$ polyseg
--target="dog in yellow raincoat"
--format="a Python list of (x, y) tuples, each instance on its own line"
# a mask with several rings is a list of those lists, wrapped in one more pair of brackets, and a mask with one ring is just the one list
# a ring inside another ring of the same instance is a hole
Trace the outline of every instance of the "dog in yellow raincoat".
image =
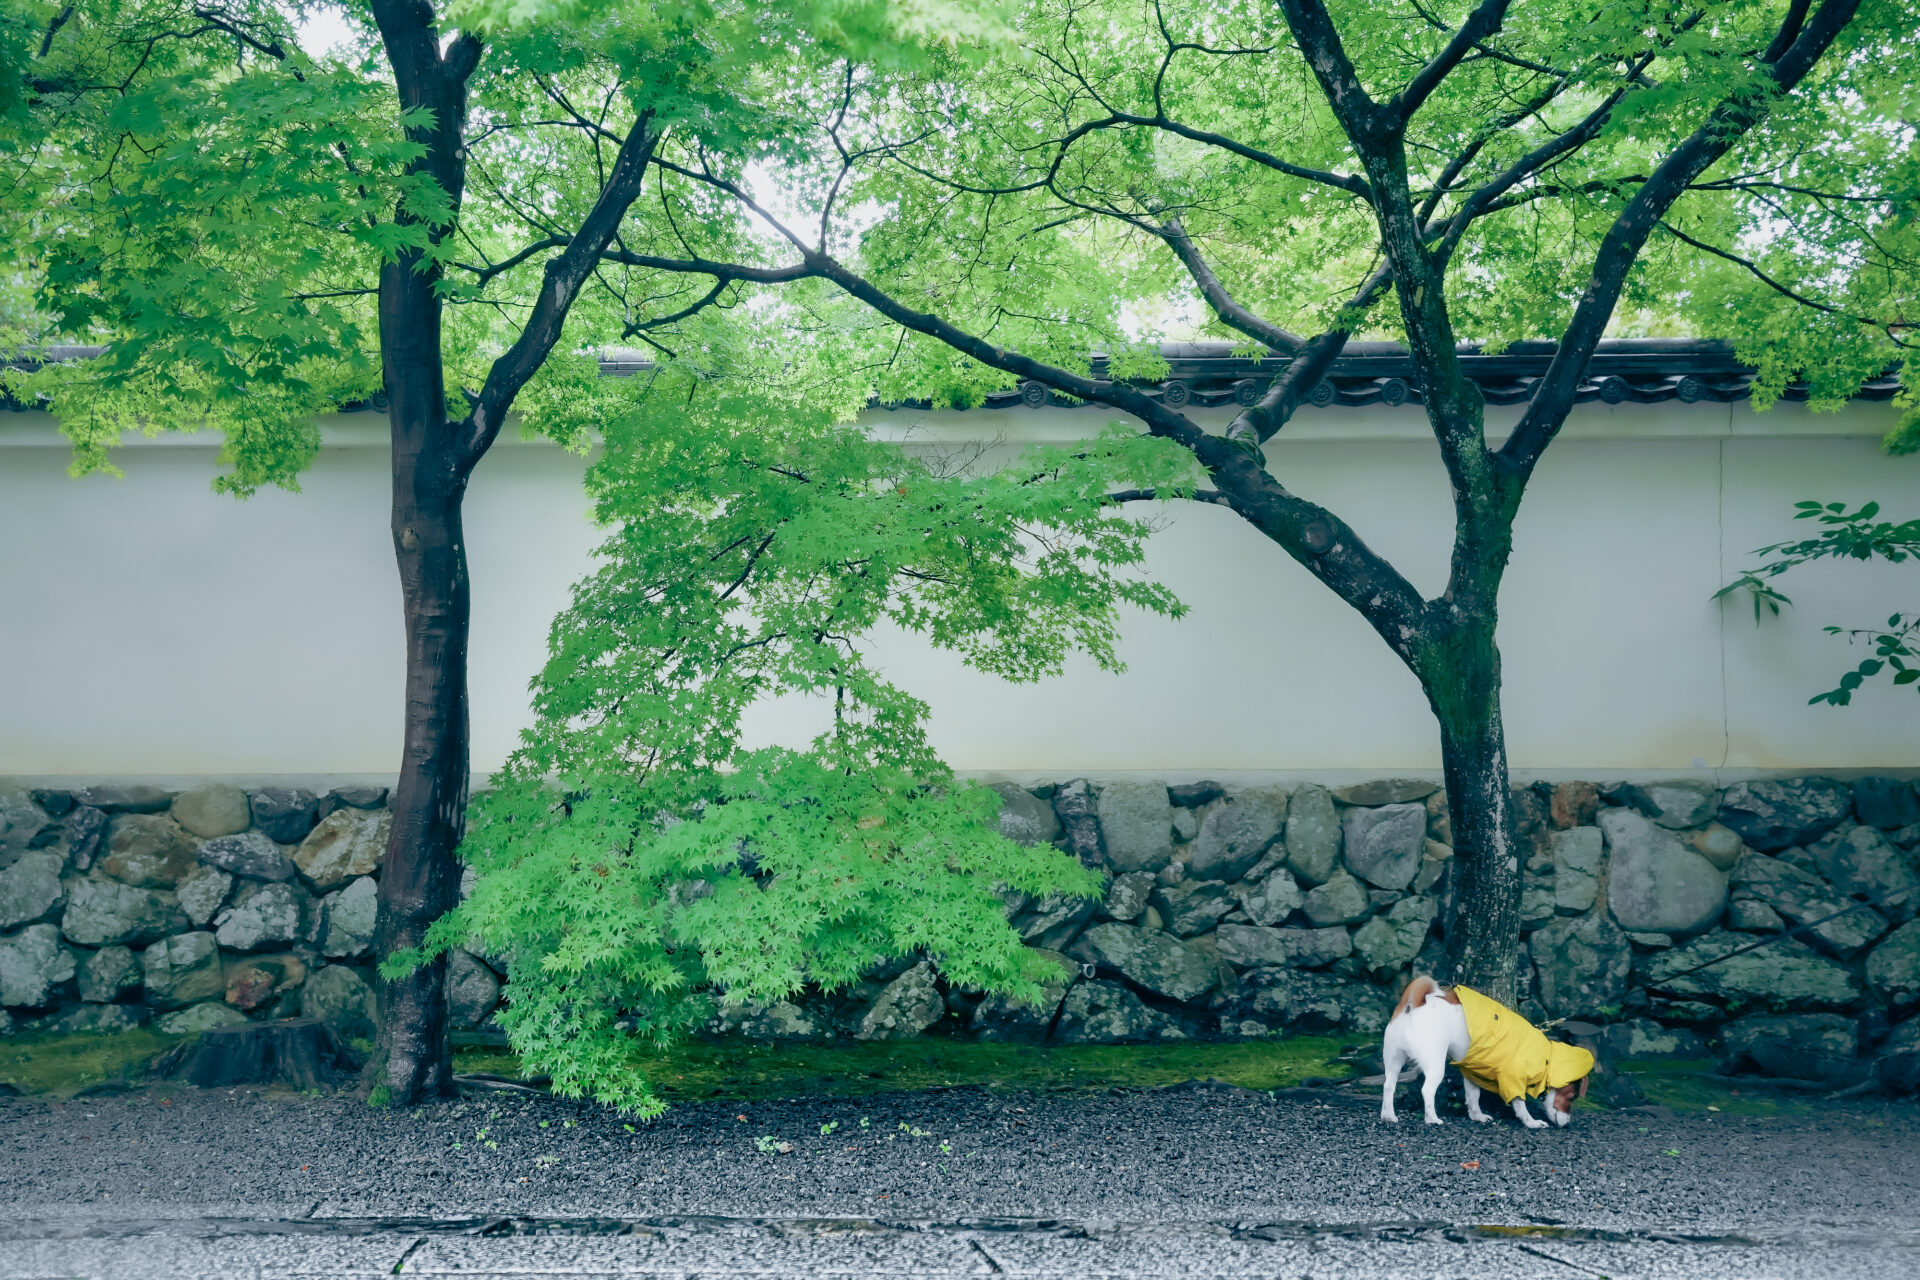
[(1435, 1107), (1435, 1096), (1449, 1060), (1461, 1070), (1469, 1119), (1483, 1124), (1491, 1118), (1480, 1107), (1480, 1092), (1490, 1090), (1511, 1106), (1516, 1117), (1529, 1128), (1547, 1127), (1526, 1108), (1527, 1097), (1542, 1097), (1550, 1121), (1562, 1127), (1570, 1122), (1573, 1099), (1584, 1095), (1595, 1060), (1588, 1050), (1552, 1040), (1513, 1010), (1466, 986), (1443, 987), (1430, 977), (1416, 977), (1403, 992), (1383, 1036), (1384, 1080), (1381, 1118), (1397, 1122), (1393, 1099), (1401, 1069), (1411, 1060), (1421, 1069), (1426, 1122), (1442, 1124)]

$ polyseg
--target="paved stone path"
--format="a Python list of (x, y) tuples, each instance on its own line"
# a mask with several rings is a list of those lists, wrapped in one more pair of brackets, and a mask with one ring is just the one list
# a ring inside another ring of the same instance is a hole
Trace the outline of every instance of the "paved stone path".
[(963, 1090), (857, 1099), (685, 1105), (650, 1125), (547, 1098), (474, 1098), (400, 1114), (374, 1112), (350, 1100), (179, 1090), (66, 1103), (0, 1102), (0, 1280), (158, 1280), (385, 1276), (702, 1278), (1125, 1277), (1435, 1277), (1651, 1280), (1913, 1280), (1920, 1261), (1920, 1106), (1871, 1101), (1763, 1116), (1583, 1113), (1569, 1130), (1531, 1133), (1510, 1124), (1382, 1125), (1368, 1100), (1311, 1090), (1273, 1096), (1196, 1088), (1096, 1096), (1009, 1095)]

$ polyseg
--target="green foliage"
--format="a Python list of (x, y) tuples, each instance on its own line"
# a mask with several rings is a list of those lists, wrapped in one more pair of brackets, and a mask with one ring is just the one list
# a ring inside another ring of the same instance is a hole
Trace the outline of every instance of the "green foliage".
[[(1715, 600), (1743, 591), (1750, 595), (1757, 624), (1765, 611), (1775, 617), (1790, 600), (1772, 582), (1800, 565), (1823, 559), (1883, 560), (1897, 564), (1920, 556), (1920, 519), (1899, 523), (1876, 519), (1881, 507), (1874, 501), (1849, 512), (1846, 503), (1796, 502), (1796, 519), (1812, 519), (1824, 526), (1819, 534), (1807, 539), (1779, 543), (1757, 549), (1754, 555), (1777, 557), (1741, 576), (1715, 593)], [(1889, 615), (1884, 629), (1826, 626), (1826, 633), (1873, 646), (1873, 655), (1840, 677), (1834, 689), (1812, 696), (1809, 704), (1850, 705), (1854, 692), (1870, 679), (1885, 672), (1894, 686), (1920, 686), (1920, 613), (1898, 612)]]
[[(708, 378), (675, 364), (625, 383), (596, 380), (593, 407), (604, 414), (604, 452), (588, 474), (597, 517), (613, 531), (552, 630), (549, 662), (534, 683), (534, 727), (473, 808), (463, 854), (480, 872), (473, 896), (432, 928), (429, 951), (473, 943), (509, 961), (509, 1005), (500, 1017), (516, 1049), (562, 1091), (649, 1114), (660, 1106), (634, 1057), (633, 1041), (667, 1042), (707, 1016), (709, 984), (735, 1003), (847, 986), (882, 958), (923, 952), (958, 986), (1033, 996), (1048, 973), (1007, 924), (997, 885), (1030, 894), (1099, 892), (1099, 877), (1056, 849), (1022, 849), (997, 834), (998, 796), (950, 777), (925, 738), (926, 706), (873, 665), (869, 641), (881, 628), (912, 633), (983, 670), (1021, 681), (1057, 672), (1075, 650), (1114, 670), (1116, 608), (1125, 605), (1178, 615), (1178, 601), (1138, 575), (1148, 529), (1103, 499), (1121, 478), (1178, 487), (1188, 469), (1162, 444), (1119, 430), (1078, 451), (1037, 450), (1010, 468), (974, 473), (943, 457), (879, 444), (816, 405), (806, 370), (767, 361)], [(742, 720), (752, 704), (781, 696), (814, 708), (820, 730), (810, 743), (753, 744)], [(582, 430), (580, 385), (559, 368), (526, 402), (532, 424), (565, 439)]]

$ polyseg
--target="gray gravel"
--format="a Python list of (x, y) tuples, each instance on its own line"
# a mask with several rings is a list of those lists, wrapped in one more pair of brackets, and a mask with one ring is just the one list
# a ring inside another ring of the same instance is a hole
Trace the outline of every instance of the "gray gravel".
[[(179, 1090), (53, 1104), (0, 1102), (0, 1277), (433, 1274), (492, 1275), (1312, 1275), (1913, 1276), (1920, 1269), (1920, 1106), (1868, 1101), (1767, 1118), (1715, 1114), (1583, 1113), (1569, 1130), (1528, 1132), (1510, 1122), (1382, 1125), (1370, 1099), (1304, 1090), (1273, 1098), (1215, 1087), (1092, 1096), (1002, 1095), (967, 1089), (861, 1099), (681, 1105), (651, 1124), (631, 1124), (591, 1106), (500, 1093), (399, 1113), (374, 1112), (345, 1098)], [(1519, 1239), (1488, 1226), (1533, 1227), (1540, 1233)]]

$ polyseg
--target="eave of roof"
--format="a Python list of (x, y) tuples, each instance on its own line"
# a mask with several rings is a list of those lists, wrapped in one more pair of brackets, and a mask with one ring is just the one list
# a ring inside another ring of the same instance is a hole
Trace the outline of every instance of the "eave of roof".
[[(1736, 360), (1730, 342), (1695, 339), (1613, 339), (1600, 342), (1575, 397), (1578, 403), (1732, 402), (1749, 398), (1757, 370)], [(1206, 407), (1254, 403), (1292, 358), (1272, 351), (1255, 355), (1226, 342), (1162, 343), (1169, 376), (1158, 381), (1130, 380), (1140, 390), (1163, 403)], [(1397, 342), (1350, 342), (1306, 400), (1321, 408), (1420, 404), (1420, 381), (1409, 352)], [(1489, 355), (1476, 343), (1459, 346), (1462, 367), (1490, 404), (1507, 405), (1528, 401), (1558, 348), (1552, 341), (1521, 341)], [(1082, 408), (1082, 403), (1033, 381), (1014, 389), (988, 393), (981, 408)], [(638, 350), (608, 349), (599, 355), (602, 376), (627, 377), (650, 370), (654, 362)], [(1852, 398), (1867, 401), (1889, 401), (1899, 389), (1897, 365), (1862, 386)], [(45, 362), (92, 358), (104, 347), (48, 347), (39, 360), (10, 362), (9, 368), (34, 368)], [(384, 395), (340, 406), (340, 412), (384, 411)], [(1793, 382), (1783, 389), (1781, 399), (1802, 402), (1810, 397), (1806, 382)], [(882, 409), (928, 409), (930, 400), (911, 400), (873, 405)], [(1090, 362), (1095, 379), (1105, 378), (1108, 356), (1097, 352)], [(0, 407), (18, 411), (31, 407), (0, 395)]]

